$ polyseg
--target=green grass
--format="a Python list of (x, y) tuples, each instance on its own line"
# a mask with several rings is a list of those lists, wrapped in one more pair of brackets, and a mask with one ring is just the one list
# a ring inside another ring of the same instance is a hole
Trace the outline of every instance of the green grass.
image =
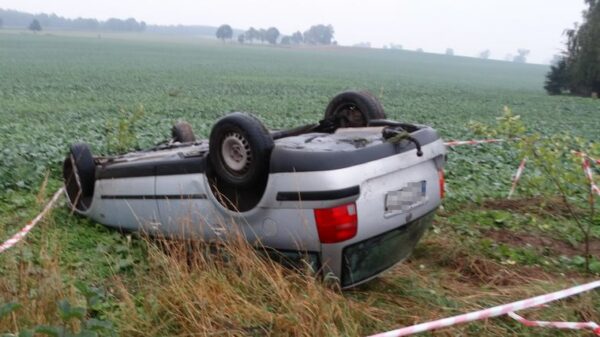
[[(600, 123), (600, 100), (548, 96), (541, 90), (547, 67), (404, 51), (339, 48), (274, 48), (262, 46), (243, 46), (203, 40), (180, 39), (173, 42), (151, 36), (39, 33), (0, 32), (0, 224), (0, 242), (11, 235), (40, 210), (35, 197), (45, 174), (50, 172), (48, 194), (60, 186), (61, 163), (70, 142), (85, 141), (99, 154), (108, 152), (106, 135), (123, 116), (143, 105), (145, 113), (137, 129), (139, 146), (148, 147), (168, 137), (173, 122), (182, 119), (191, 123), (199, 136), (207, 137), (215, 120), (229, 111), (249, 111), (259, 116), (271, 128), (282, 128), (320, 120), (329, 98), (346, 89), (367, 89), (379, 96), (390, 119), (433, 125), (445, 139), (475, 138), (467, 126), (469, 121), (493, 122), (506, 104), (533, 129), (546, 135), (566, 131), (596, 142)], [(436, 226), (409, 262), (371, 284), (336, 299), (346, 304), (339, 309), (354, 319), (348, 329), (326, 329), (364, 334), (490, 305), (562, 287), (588, 278), (571, 256), (568, 261), (535, 248), (494, 242), (485, 237), (489, 229), (545, 234), (566, 242), (579, 242), (570, 219), (560, 214), (498, 208), (481, 209), (480, 200), (505, 197), (519, 158), (510, 144), (457, 148), (449, 153), (447, 211), (439, 215)], [(152, 291), (139, 281), (153, 277), (153, 264), (148, 262), (145, 244), (70, 214), (65, 208), (58, 208), (23, 244), (0, 257), (0, 304), (13, 299), (30, 299), (29, 305), (44, 303), (49, 309), (55, 296), (82, 300), (73, 286), (76, 279), (107, 290), (110, 299), (101, 311), (128, 332), (160, 323), (155, 334), (176, 333), (176, 324), (158, 318)], [(555, 335), (556, 331), (529, 330), (502, 318), (487, 324), (474, 324), (452, 331), (451, 335)], [(598, 319), (598, 295), (557, 305), (549, 313), (555, 318)], [(26, 316), (18, 326), (57, 322), (53, 308), (41, 314), (25, 307)], [(299, 318), (289, 311), (281, 324), (273, 321), (275, 331), (298, 332), (284, 327)], [(376, 311), (379, 321), (357, 315), (353, 308), (357, 305)], [(131, 323), (119, 315), (127, 312), (130, 299), (137, 317)], [(531, 270), (539, 277), (519, 279), (515, 273)], [(0, 319), (0, 333), (14, 329), (14, 325)], [(543, 225), (550, 223), (553, 228), (563, 225), (564, 230), (548, 233)], [(39, 297), (49, 283), (53, 297)], [(26, 278), (31, 294), (25, 294), (21, 279)], [(121, 282), (129, 295), (118, 292)], [(252, 301), (252, 295), (242, 294), (245, 300)]]

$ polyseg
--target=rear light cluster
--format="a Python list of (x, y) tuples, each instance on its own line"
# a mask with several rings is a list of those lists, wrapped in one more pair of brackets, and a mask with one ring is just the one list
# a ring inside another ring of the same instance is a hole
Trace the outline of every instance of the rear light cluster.
[(357, 233), (357, 212), (355, 203), (349, 203), (337, 207), (322, 209), (315, 209), (314, 212), (319, 238), (321, 243), (335, 243), (344, 241), (353, 238)]

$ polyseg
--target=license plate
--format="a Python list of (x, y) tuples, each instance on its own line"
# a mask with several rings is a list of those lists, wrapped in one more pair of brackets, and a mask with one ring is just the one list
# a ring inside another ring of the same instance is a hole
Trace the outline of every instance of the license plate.
[(426, 193), (427, 187), (426, 181), (420, 181), (418, 182), (409, 182), (406, 186), (399, 190), (387, 192), (385, 200), (385, 209), (386, 213), (393, 212), (406, 212), (425, 203), (427, 199)]

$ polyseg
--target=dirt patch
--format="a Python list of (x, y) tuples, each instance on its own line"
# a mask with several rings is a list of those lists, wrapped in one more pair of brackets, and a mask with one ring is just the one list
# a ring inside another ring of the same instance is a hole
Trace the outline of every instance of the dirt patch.
[(448, 270), (448, 275), (462, 283), (479, 286), (516, 286), (525, 283), (536, 281), (546, 281), (555, 278), (556, 276), (544, 271), (541, 267), (533, 266), (527, 266), (505, 265), (491, 259), (476, 255), (465, 246), (442, 237), (432, 237), (430, 236), (418, 247), (415, 253), (406, 263), (408, 265), (433, 265)]
[[(541, 197), (531, 197), (533, 198), (513, 199), (497, 199), (487, 200), (481, 205), (483, 209), (502, 210), (508, 210), (523, 213), (531, 213), (543, 215), (548, 215), (568, 217), (572, 216), (568, 206), (561, 198), (554, 198), (550, 199)], [(575, 209), (573, 210), (577, 214), (581, 213), (581, 210)]]
[(517, 271), (513, 268), (510, 268), (492, 260), (475, 257), (466, 257), (456, 260), (454, 266), (455, 270), (459, 273), (461, 281), (476, 284), (483, 284), (499, 286), (505, 286), (522, 284), (530, 279), (534, 279), (539, 280), (543, 279), (548, 280), (549, 278), (541, 269), (530, 267), (519, 267)]
[[(568, 256), (583, 255), (584, 249), (584, 244), (580, 244), (575, 247), (569, 243), (537, 233), (536, 234), (532, 234), (521, 232), (514, 232), (507, 230), (489, 230), (484, 233), (485, 236), (497, 242), (505, 243), (509, 245), (519, 247), (526, 246), (530, 246), (537, 250), (547, 253)], [(600, 240), (594, 238), (590, 243), (590, 253), (595, 256), (600, 256)]]
[[(545, 271), (542, 267), (536, 266), (504, 265), (498, 262), (488, 258), (464, 254), (459, 254), (450, 259), (432, 260), (431, 256), (427, 258), (411, 259), (404, 263), (404, 268), (408, 267), (417, 270), (421, 264), (432, 267), (438, 270), (446, 270), (445, 274), (447, 278), (466, 286), (495, 286), (499, 287), (516, 286), (541, 281), (545, 282), (561, 278), (568, 277), (565, 275), (558, 275)], [(575, 279), (579, 278), (579, 274), (574, 273), (567, 275)]]

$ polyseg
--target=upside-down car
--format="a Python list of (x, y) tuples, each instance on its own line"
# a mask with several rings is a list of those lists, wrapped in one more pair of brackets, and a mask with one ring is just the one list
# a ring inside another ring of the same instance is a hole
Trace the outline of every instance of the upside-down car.
[(63, 175), (70, 206), (78, 213), (110, 227), (176, 238), (190, 238), (210, 241), (220, 239), (229, 229), (237, 231), (253, 244), (258, 243), (288, 260), (306, 259), (317, 270), (335, 275), (344, 289), (369, 280), (409, 256), (429, 225), (443, 197), (444, 189), (443, 169), (446, 149), (437, 132), (430, 127), (387, 120), (382, 106), (374, 96), (366, 92), (348, 91), (335, 96), (327, 106), (324, 118), (317, 123), (281, 131), (269, 131), (258, 119), (247, 113), (230, 113), (214, 123), (208, 140), (197, 140), (189, 124), (183, 122), (175, 125), (170, 140), (151, 149), (113, 156), (93, 156), (88, 144), (73, 144), (64, 163)]

